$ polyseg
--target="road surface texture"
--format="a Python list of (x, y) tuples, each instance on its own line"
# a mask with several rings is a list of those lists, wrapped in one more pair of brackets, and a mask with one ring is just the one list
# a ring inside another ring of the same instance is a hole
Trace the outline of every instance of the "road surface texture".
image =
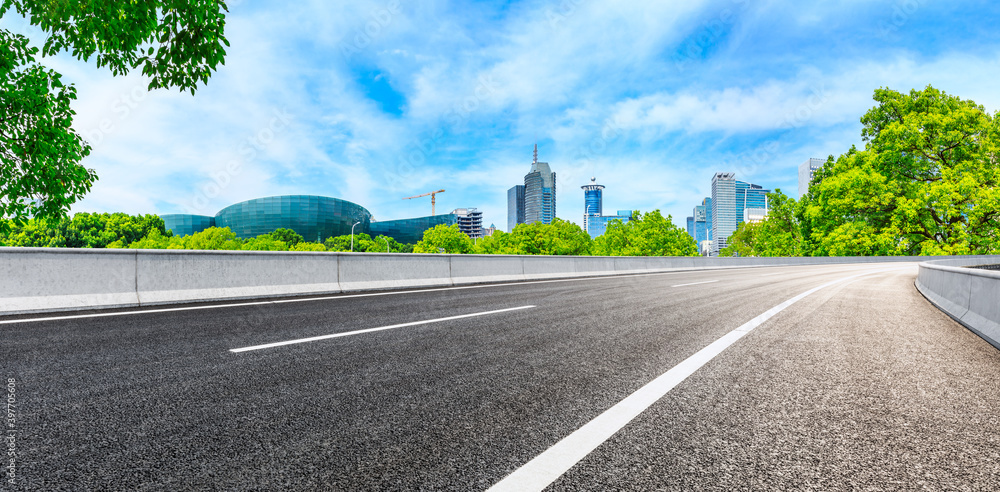
[[(1000, 477), (1000, 352), (933, 307), (915, 289), (916, 264), (755, 268), (552, 281), (328, 297), (320, 300), (206, 305), (44, 320), (0, 319), (2, 377), (16, 380), (15, 484), (9, 484), (5, 460), (2, 490), (488, 490), (693, 490), (998, 490)], [(677, 366), (695, 369), (609, 428), (607, 411)], [(591, 422), (609, 432), (587, 449), (562, 440)], [(547, 479), (526, 466), (554, 446), (541, 467)], [(337, 334), (344, 336), (273, 346), (265, 345)]]

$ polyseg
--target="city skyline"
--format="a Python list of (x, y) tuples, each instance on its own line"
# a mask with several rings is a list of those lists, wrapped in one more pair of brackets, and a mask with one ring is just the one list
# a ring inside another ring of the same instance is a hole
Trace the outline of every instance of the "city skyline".
[[(160, 90), (148, 93), (142, 76), (117, 77), (64, 53), (43, 61), (79, 89), (74, 127), (95, 149), (82, 163), (99, 173), (92, 192), (72, 211), (204, 214), (258, 196), (301, 194), (333, 196), (368, 205), (378, 220), (421, 215), (421, 205), (400, 199), (433, 190), (448, 189), (439, 199), (443, 211), (475, 204), (484, 214), (483, 223), (505, 224), (506, 189), (523, 175), (523, 147), (537, 141), (566, 187), (582, 186), (595, 174), (608, 187), (637, 197), (627, 204), (643, 210), (659, 209), (681, 227), (693, 204), (708, 196), (711, 174), (725, 170), (797, 197), (797, 167), (805, 159), (840, 155), (861, 142), (859, 118), (873, 105), (872, 92), (883, 85), (904, 92), (930, 84), (995, 111), (1000, 105), (993, 83), (1000, 75), (1000, 34), (992, 27), (1000, 6), (957, 2), (945, 5), (911, 1), (853, 2), (846, 6), (730, 1), (664, 2), (520, 2), (440, 3), (421, 5), (362, 1), (335, 7), (320, 1), (286, 5), (234, 2), (227, 18), (227, 62), (195, 96)], [(573, 192), (557, 198), (559, 218), (579, 222), (585, 206)], [(2, 20), (3, 26), (41, 43), (41, 33), (10, 12)]]

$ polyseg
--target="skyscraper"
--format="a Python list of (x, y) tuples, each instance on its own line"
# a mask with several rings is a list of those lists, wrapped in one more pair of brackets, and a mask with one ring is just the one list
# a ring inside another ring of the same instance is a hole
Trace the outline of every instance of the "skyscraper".
[(508, 190), (508, 232), (511, 232), (517, 224), (525, 223), (525, 185), (517, 185)]
[(820, 169), (825, 163), (824, 159), (810, 158), (801, 164), (800, 164), (798, 172), (798, 182), (799, 194), (800, 200), (808, 191), (809, 186), (816, 171)]
[(556, 174), (552, 172), (547, 162), (538, 162), (538, 152), (536, 143), (531, 171), (524, 177), (524, 203), (525, 223), (541, 222), (549, 225), (556, 217)]
[(746, 209), (767, 209), (766, 193), (771, 191), (754, 184), (735, 180), (735, 173), (717, 173), (713, 176), (712, 185), (711, 210), (712, 216), (712, 256), (717, 256), (721, 250), (728, 246), (727, 241), (730, 236), (744, 219), (744, 213)]
[(584, 190), (585, 208), (584, 226), (586, 231), (588, 225), (590, 216), (602, 216), (602, 191), (605, 187), (596, 183), (596, 177), (592, 177), (590, 184), (580, 187)]
[(699, 248), (700, 252), (706, 249), (707, 244), (712, 238), (711, 230), (712, 222), (712, 199), (706, 196), (700, 204), (694, 207), (692, 216), (687, 217), (687, 232), (695, 241)]

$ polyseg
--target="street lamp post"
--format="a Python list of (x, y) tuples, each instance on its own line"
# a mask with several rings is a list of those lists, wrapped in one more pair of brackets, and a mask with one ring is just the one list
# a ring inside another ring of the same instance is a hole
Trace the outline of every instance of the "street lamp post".
[(387, 245), (387, 253), (391, 252), (390, 251), (390, 247), (388, 238), (383, 236), (383, 238), (385, 241)]
[(354, 236), (354, 227), (361, 223), (360, 222), (360, 220), (352, 225), (351, 234), (351, 252), (353, 252)]

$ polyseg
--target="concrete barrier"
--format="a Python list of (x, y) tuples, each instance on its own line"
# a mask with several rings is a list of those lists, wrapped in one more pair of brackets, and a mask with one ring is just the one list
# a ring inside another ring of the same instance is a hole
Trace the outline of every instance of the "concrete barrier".
[[(202, 301), (259, 298), (407, 288), (436, 287), (481, 283), (693, 270), (812, 264), (889, 262), (925, 260), (911, 257), (851, 258), (568, 257), (357, 253), (143, 250), (93, 250), (42, 248), (0, 248), (0, 315), (154, 305)], [(998, 320), (996, 297), (953, 298), (949, 295), (941, 298), (956, 305), (955, 312), (965, 309), (957, 319)], [(981, 269), (979, 278), (959, 280), (946, 276), (939, 279), (921, 269), (923, 277), (941, 283), (945, 291), (992, 292), (994, 277), (1000, 273)], [(1000, 263), (1000, 257), (965, 257), (963, 261)], [(968, 282), (966, 287), (948, 288), (947, 282)]]
[(615, 262), (613, 257), (573, 257), (574, 271), (580, 276), (603, 276), (616, 274), (615, 267)]
[(339, 253), (339, 278), (340, 288), (345, 292), (354, 291), (447, 286), (453, 285), (451, 274), (451, 259), (450, 255), (426, 254), (353, 253)]
[(91, 309), (97, 307), (109, 308), (138, 306), (139, 302), (135, 287), (136, 251), (118, 250), (94, 250), (39, 248), (0, 248), (0, 314)]
[(968, 268), (973, 265), (992, 264), (1000, 263), (1000, 256), (951, 259), (925, 262), (920, 264), (916, 287), (926, 298), (951, 317), (983, 338), (996, 347), (1000, 349), (1000, 271)]
[(297, 295), (338, 293), (342, 292), (338, 275), (338, 256), (320, 253), (294, 252), (191, 251), (163, 250), (139, 250), (137, 254), (137, 265), (135, 271), (135, 289), (141, 306), (204, 300), (222, 300)]
[(451, 257), (451, 277), (454, 285), (458, 285), (491, 282), (508, 282), (525, 280), (524, 257), (516, 255), (457, 255)]
[(534, 257), (524, 257), (524, 274), (526, 280), (539, 280), (559, 278), (569, 278), (588, 275), (585, 273), (577, 273), (574, 257), (568, 256), (538, 256)]

